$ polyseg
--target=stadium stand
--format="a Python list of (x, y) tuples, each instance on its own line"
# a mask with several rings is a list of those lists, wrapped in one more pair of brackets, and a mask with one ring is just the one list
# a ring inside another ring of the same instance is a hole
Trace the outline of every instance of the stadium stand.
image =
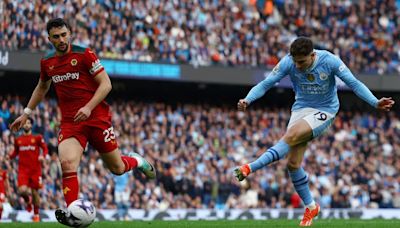
[(48, 1), (40, 0), (33, 2), (20, 0), (16, 1), (4, 0), (0, 6), (0, 49), (42, 51), (48, 48), (45, 23), (49, 18), (60, 17), (68, 19), (73, 28), (74, 42), (85, 46), (90, 45), (102, 58), (121, 59), (149, 62), (189, 63), (195, 66), (207, 66), (216, 64), (228, 66), (261, 67), (273, 67), (287, 52), (287, 46), (298, 35), (310, 36), (317, 43), (317, 48), (329, 50), (340, 56), (353, 71), (371, 74), (390, 74), (400, 72), (400, 28), (398, 19), (400, 15), (399, 7), (400, 1), (388, 0), (352, 1), (308, 1), (300, 4), (299, 0), (287, 1), (280, 0), (274, 1), (267, 0), (247, 1), (210, 1), (206, 0), (194, 1), (142, 1), (124, 0)]

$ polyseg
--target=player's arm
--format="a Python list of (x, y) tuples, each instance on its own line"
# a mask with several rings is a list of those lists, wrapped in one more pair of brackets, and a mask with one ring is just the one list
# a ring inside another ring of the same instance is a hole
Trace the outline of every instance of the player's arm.
[(112, 87), (110, 79), (107, 73), (103, 70), (94, 77), (94, 79), (98, 84), (99, 85), (90, 101), (83, 107), (78, 111), (73, 120), (77, 122), (85, 120), (90, 116), (91, 112), (100, 102), (104, 100), (110, 91), (111, 91)]
[(98, 84), (98, 86), (93, 96), (89, 102), (77, 112), (74, 118), (74, 121), (77, 122), (85, 120), (90, 116), (91, 112), (100, 102), (104, 100), (110, 91), (111, 91), (112, 87), (110, 79), (108, 75), (105, 71), (103, 66), (101, 65), (100, 61), (97, 57), (94, 52), (89, 49), (86, 49), (84, 55), (84, 62), (89, 72), (93, 76), (93, 80)]
[(14, 150), (8, 155), (6, 155), (6, 159), (13, 159), (17, 157), (19, 153), (19, 148), (16, 144), (17, 139), (16, 141), (15, 139), (14, 146)]
[(33, 92), (27, 106), (24, 110), (24, 113), (20, 116), (10, 125), (10, 129), (15, 132), (19, 130), (25, 123), (32, 110), (34, 110), (40, 101), (44, 98), (48, 91), (51, 85), (51, 80), (46, 80), (42, 79), (42, 76), (43, 72), (41, 72), (41, 78), (38, 83)]
[(40, 134), (39, 137), (39, 146), (42, 150), (42, 155), (40, 155), (38, 159), (41, 161), (43, 161), (46, 157), (48, 153), (48, 149), (47, 145), (44, 140), (44, 139)]
[(289, 62), (289, 56), (285, 56), (274, 68), (263, 81), (259, 82), (257, 85), (252, 88), (244, 99), (239, 100), (238, 104), (238, 110), (243, 111), (254, 101), (260, 98), (261, 97), (271, 88), (279, 81), (286, 76), (288, 72)]
[(374, 107), (378, 109), (389, 111), (394, 103), (391, 97), (388, 98), (384, 97), (378, 100), (373, 94), (365, 85), (365, 84), (358, 80), (341, 60), (337, 57), (333, 57), (333, 70), (337, 76), (349, 86), (353, 90), (356, 95), (369, 104)]
[(9, 155), (8, 159), (13, 159), (17, 157), (18, 155), (18, 150), (14, 149), (16, 150), (13, 150), (11, 154)]

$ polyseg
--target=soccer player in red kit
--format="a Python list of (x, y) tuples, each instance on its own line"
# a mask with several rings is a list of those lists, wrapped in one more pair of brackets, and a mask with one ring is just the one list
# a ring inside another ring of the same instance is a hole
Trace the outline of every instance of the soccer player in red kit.
[(18, 167), (18, 191), (25, 201), (27, 205), (26, 211), (32, 211), (32, 202), (34, 211), (33, 222), (40, 222), (39, 212), (40, 202), (40, 198), (38, 190), (42, 187), (42, 163), (48, 152), (48, 148), (41, 134), (33, 135), (32, 132), (33, 119), (29, 117), (23, 126), (23, 134), (15, 139), (14, 144), (14, 150), (9, 157), (9, 159), (13, 159), (19, 156)]
[[(58, 18), (50, 20), (47, 24), (48, 38), (56, 50), (49, 53), (41, 60), (41, 70), (40, 79), (23, 114), (11, 124), (11, 129), (14, 131), (20, 128), (37, 105), (43, 98), (53, 82), (61, 111), (62, 117), (58, 139), (58, 152), (63, 174), (63, 192), (67, 205), (78, 198), (79, 187), (77, 173), (80, 160), (87, 143), (91, 144), (100, 154), (103, 161), (113, 174), (120, 175), (137, 167), (146, 177), (152, 179), (156, 177), (155, 168), (149, 162), (138, 154), (133, 153), (128, 156), (121, 156), (111, 122), (111, 115), (109, 106), (104, 100), (112, 87), (109, 77), (96, 55), (89, 48), (85, 48), (71, 44), (71, 27), (62, 19)], [(57, 209), (55, 213), (58, 221), (65, 225), (73, 225), (69, 211), (64, 209)]]

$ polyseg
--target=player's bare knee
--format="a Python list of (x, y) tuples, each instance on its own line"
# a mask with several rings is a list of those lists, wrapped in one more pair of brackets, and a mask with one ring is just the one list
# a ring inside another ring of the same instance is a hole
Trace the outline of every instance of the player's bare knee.
[(74, 172), (78, 169), (77, 168), (74, 161), (70, 160), (62, 160), (61, 162), (60, 160), (62, 170), (64, 171), (62, 172)]
[(288, 131), (284, 136), (283, 138), (286, 143), (290, 146), (294, 146), (298, 144), (300, 139), (300, 136), (296, 131), (292, 130), (293, 131)]
[(19, 193), (24, 195), (27, 194), (28, 194), (28, 190), (26, 186), (22, 186), (18, 188)]

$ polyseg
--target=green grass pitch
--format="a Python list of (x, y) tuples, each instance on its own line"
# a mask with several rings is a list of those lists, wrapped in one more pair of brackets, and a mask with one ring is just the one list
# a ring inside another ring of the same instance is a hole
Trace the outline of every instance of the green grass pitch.
[[(89, 228), (116, 228), (120, 227), (133, 228), (208, 228), (257, 228), (280, 227), (298, 227), (299, 220), (292, 220), (274, 219), (272, 220), (235, 220), (197, 221), (134, 221), (118, 222), (120, 221), (110, 222), (105, 221), (99, 222), (94, 222)], [(387, 220), (379, 219), (369, 220), (347, 219), (349, 220), (341, 219), (316, 219), (312, 227), (322, 227), (320, 228), (337, 227), (343, 228), (347, 227), (352, 228), (373, 227), (379, 228), (400, 227), (400, 220)], [(14, 228), (18, 227), (47, 228), (66, 227), (56, 223), (0, 223), (0, 227)]]

